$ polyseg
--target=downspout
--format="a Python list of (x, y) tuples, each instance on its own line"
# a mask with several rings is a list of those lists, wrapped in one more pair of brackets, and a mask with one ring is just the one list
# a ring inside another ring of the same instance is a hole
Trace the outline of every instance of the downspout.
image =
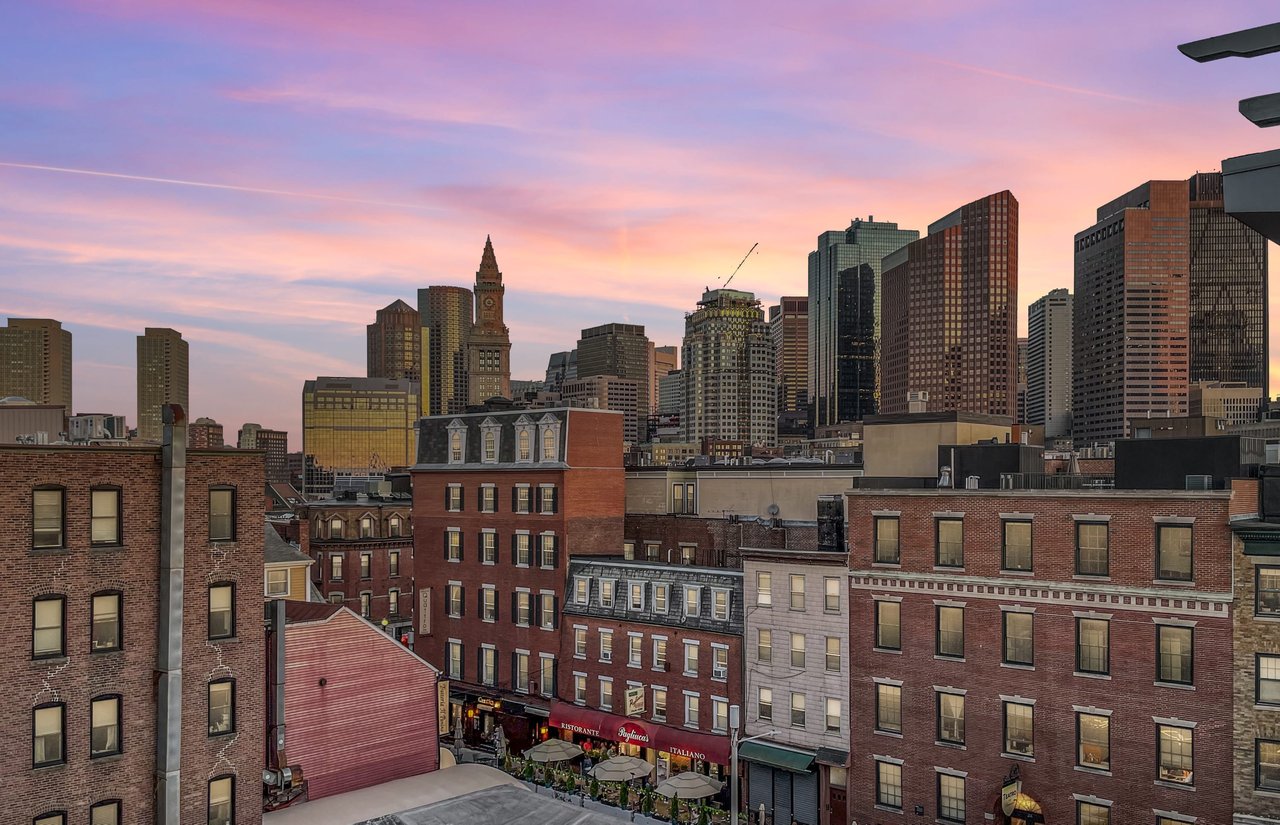
[(278, 771), (286, 767), (285, 742), (285, 601), (281, 599), (274, 599), (268, 602), (268, 609), (272, 642), (271, 649), (273, 664), (271, 671), (271, 729), (269, 746), (271, 750), (268, 764), (269, 768)]
[(163, 405), (162, 479), (158, 630), (156, 674), (157, 689), (156, 712), (156, 778), (155, 821), (158, 825), (181, 825), (180, 787), (182, 704), (182, 671), (183, 596), (186, 450), (187, 435), (184, 410), (179, 404)]

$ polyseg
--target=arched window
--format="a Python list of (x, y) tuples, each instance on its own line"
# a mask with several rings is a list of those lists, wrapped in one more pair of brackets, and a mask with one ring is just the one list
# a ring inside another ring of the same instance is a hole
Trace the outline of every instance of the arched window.
[(484, 461), (488, 462), (492, 462), (496, 461), (496, 434), (491, 431), (486, 431), (483, 436), (484, 454)]
[(531, 437), (528, 429), (521, 429), (518, 434), (518, 461), (527, 461), (531, 460)]
[(544, 427), (542, 434), (542, 461), (553, 461), (557, 459), (556, 440), (555, 430), (551, 427)]
[(463, 460), (463, 438), (461, 432), (456, 431), (451, 434), (450, 439), (451, 450), (450, 461), (453, 463), (461, 463)]

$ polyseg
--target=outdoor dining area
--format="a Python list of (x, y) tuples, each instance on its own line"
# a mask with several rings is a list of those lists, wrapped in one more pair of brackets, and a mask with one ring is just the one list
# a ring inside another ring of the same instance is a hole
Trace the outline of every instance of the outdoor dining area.
[(702, 774), (686, 771), (653, 783), (655, 766), (640, 758), (621, 754), (609, 756), (603, 751), (584, 751), (581, 745), (555, 738), (541, 742), (525, 751), (522, 756), (505, 754), (502, 763), (507, 772), (528, 782), (547, 787), (566, 794), (594, 800), (642, 815), (683, 825), (724, 825), (729, 822), (729, 814), (716, 802), (709, 800), (721, 791), (723, 782)]

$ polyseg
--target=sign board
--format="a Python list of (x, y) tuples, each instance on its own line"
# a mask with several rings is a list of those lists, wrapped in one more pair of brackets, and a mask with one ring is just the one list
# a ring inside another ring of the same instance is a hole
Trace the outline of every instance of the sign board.
[(635, 723), (627, 722), (619, 727), (617, 733), (618, 741), (625, 742), (630, 744), (648, 747), (652, 744), (648, 731), (643, 727)]
[(625, 692), (625, 716), (643, 716), (645, 712), (645, 687), (628, 688)]
[(419, 632), (422, 634), (430, 634), (431, 630), (430, 618), (431, 616), (431, 587), (419, 589)]
[(1016, 765), (1008, 776), (1004, 779), (1001, 790), (1001, 803), (1004, 814), (1008, 817), (1013, 813), (1021, 787), (1020, 772)]
[(438, 726), (437, 731), (438, 735), (442, 735), (449, 730), (449, 712), (450, 700), (449, 681), (440, 679), (437, 683), (437, 706), (438, 718), (437, 722)]

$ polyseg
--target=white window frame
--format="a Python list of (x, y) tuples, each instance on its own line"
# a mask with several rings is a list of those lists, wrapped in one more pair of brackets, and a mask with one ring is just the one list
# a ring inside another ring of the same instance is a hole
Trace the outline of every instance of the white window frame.
[[(290, 568), (267, 568), (265, 572), (265, 595), (269, 598), (285, 598), (289, 597), (291, 590), (291, 583)], [(283, 584), (284, 586), (282, 591), (273, 592), (273, 585), (272, 578), (273, 574), (283, 574)]]
[[(700, 617), (701, 613), (701, 603), (702, 585), (684, 585), (682, 590), (683, 594), (683, 615), (686, 617)], [(691, 605), (691, 601), (689, 597), (691, 593), (695, 596), (692, 602), (693, 611), (690, 610)]]
[[(711, 643), (712, 657), (712, 681), (727, 682), (729, 665), (728, 660), (729, 649), (728, 645), (717, 643)], [(717, 655), (723, 652), (724, 660), (723, 669), (717, 661)]]
[(613, 659), (612, 655), (613, 649), (613, 629), (600, 628), (598, 632), (599, 656), (599, 661), (603, 663), (612, 663)]
[[(721, 621), (728, 621), (732, 611), (731, 598), (731, 590), (724, 588), (712, 588), (711, 616), (714, 620)], [(724, 599), (724, 606), (723, 615), (720, 615), (720, 611), (716, 602), (722, 595)]]
[(756, 571), (755, 577), (756, 585), (756, 603), (757, 607), (772, 607), (773, 602), (772, 597), (772, 571)]
[[(683, 657), (682, 662), (683, 675), (687, 677), (698, 677), (698, 664), (700, 656), (700, 642), (697, 640), (684, 640), (682, 650)], [(694, 666), (693, 670), (688, 669), (691, 649), (693, 653), (693, 660)]]

